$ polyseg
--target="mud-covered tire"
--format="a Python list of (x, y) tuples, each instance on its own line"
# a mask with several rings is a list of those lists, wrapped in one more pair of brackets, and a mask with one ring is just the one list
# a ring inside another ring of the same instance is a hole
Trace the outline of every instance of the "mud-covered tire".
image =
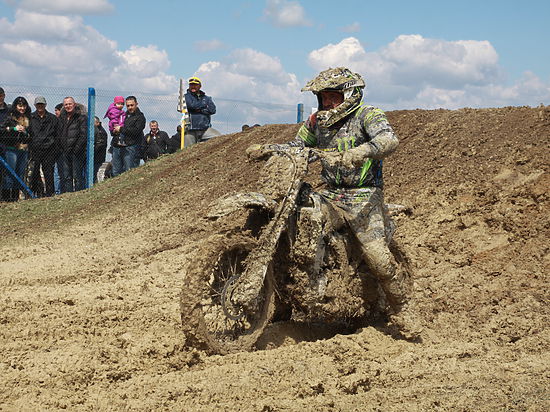
[(268, 270), (261, 293), (257, 311), (252, 314), (244, 314), (241, 319), (233, 320), (226, 315), (222, 306), (222, 290), (230, 277), (243, 272), (245, 259), (256, 244), (255, 238), (241, 235), (228, 238), (224, 236), (216, 235), (203, 242), (193, 262), (189, 267), (186, 274), (180, 297), (180, 305), (182, 325), (188, 346), (197, 347), (211, 353), (224, 354), (242, 351), (250, 351), (273, 316), (275, 309), (275, 291), (272, 271)]

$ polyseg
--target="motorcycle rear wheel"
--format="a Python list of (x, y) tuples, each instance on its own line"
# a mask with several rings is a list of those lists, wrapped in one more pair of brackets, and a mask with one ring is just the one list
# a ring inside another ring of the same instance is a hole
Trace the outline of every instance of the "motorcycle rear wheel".
[(256, 245), (255, 238), (241, 235), (228, 238), (216, 235), (204, 242), (195, 261), (189, 268), (180, 297), (180, 305), (182, 325), (188, 345), (201, 348), (210, 353), (223, 354), (252, 350), (256, 342), (272, 318), (275, 311), (275, 290), (272, 271), (268, 269), (260, 295), (256, 311), (248, 313), (231, 303), (231, 288), (238, 276), (244, 272), (247, 257)]

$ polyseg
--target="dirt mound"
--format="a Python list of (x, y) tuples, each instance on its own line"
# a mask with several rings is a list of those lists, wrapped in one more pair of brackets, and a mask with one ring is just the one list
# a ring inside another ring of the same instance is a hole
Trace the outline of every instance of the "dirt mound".
[(70, 409), (75, 410), (229, 410), (233, 411), (495, 410), (550, 410), (548, 273), (549, 269), (550, 108), (509, 107), (496, 109), (422, 110), (388, 112), (401, 141), (398, 151), (385, 161), (386, 201), (411, 206), (413, 214), (399, 219), (397, 235), (414, 264), (414, 290), (411, 298), (423, 330), (420, 344), (396, 340), (372, 326), (348, 335), (324, 329), (322, 325), (276, 324), (262, 338), (260, 351), (220, 357), (185, 348), (179, 321), (178, 294), (185, 281), (185, 269), (203, 239), (213, 234), (213, 223), (204, 217), (208, 204), (225, 193), (257, 189), (261, 164), (248, 162), (243, 150), (252, 143), (283, 142), (293, 138), (299, 125), (268, 125), (217, 138), (174, 155), (167, 156), (88, 190), (55, 198), (0, 205), (0, 284), (3, 292), (0, 301), (0, 410)]

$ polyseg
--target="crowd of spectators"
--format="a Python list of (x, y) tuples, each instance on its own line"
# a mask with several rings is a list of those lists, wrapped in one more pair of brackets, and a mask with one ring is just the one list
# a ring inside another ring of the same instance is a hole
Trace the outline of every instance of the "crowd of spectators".
[[(34, 100), (34, 112), (25, 97), (17, 96), (11, 105), (5, 102), (5, 91), (0, 87), (0, 201), (18, 201), (23, 189), (32, 191), (36, 197), (47, 197), (62, 193), (83, 190), (86, 185), (86, 159), (88, 124), (87, 108), (69, 96), (55, 106), (54, 113), (48, 112), (46, 98), (38, 95)], [(149, 132), (145, 134), (146, 119), (135, 96), (116, 96), (103, 117), (109, 120), (110, 148), (108, 134), (98, 117), (94, 117), (94, 184), (98, 179), (98, 174), (107, 157), (107, 152), (111, 153), (111, 162), (107, 165), (105, 177), (117, 176), (139, 165), (142, 161), (147, 162), (164, 154), (174, 153), (181, 148), (181, 126), (177, 127), (176, 133), (170, 136), (159, 128), (159, 123), (155, 120), (149, 121)], [(200, 79), (192, 77), (185, 97), (190, 117), (185, 132), (185, 147), (203, 141), (204, 132), (210, 127), (210, 116), (217, 111), (211, 98), (200, 91)]]

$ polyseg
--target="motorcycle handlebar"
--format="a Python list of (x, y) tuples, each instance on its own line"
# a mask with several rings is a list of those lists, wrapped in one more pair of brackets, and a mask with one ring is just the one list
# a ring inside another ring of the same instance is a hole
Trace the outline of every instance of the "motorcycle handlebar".
[(268, 157), (274, 154), (280, 154), (288, 156), (298, 156), (302, 155), (307, 154), (310, 163), (323, 158), (328, 154), (338, 153), (338, 150), (334, 148), (326, 149), (307, 147), (285, 145), (273, 144), (263, 145), (261, 152), (262, 152), (260, 157)]

